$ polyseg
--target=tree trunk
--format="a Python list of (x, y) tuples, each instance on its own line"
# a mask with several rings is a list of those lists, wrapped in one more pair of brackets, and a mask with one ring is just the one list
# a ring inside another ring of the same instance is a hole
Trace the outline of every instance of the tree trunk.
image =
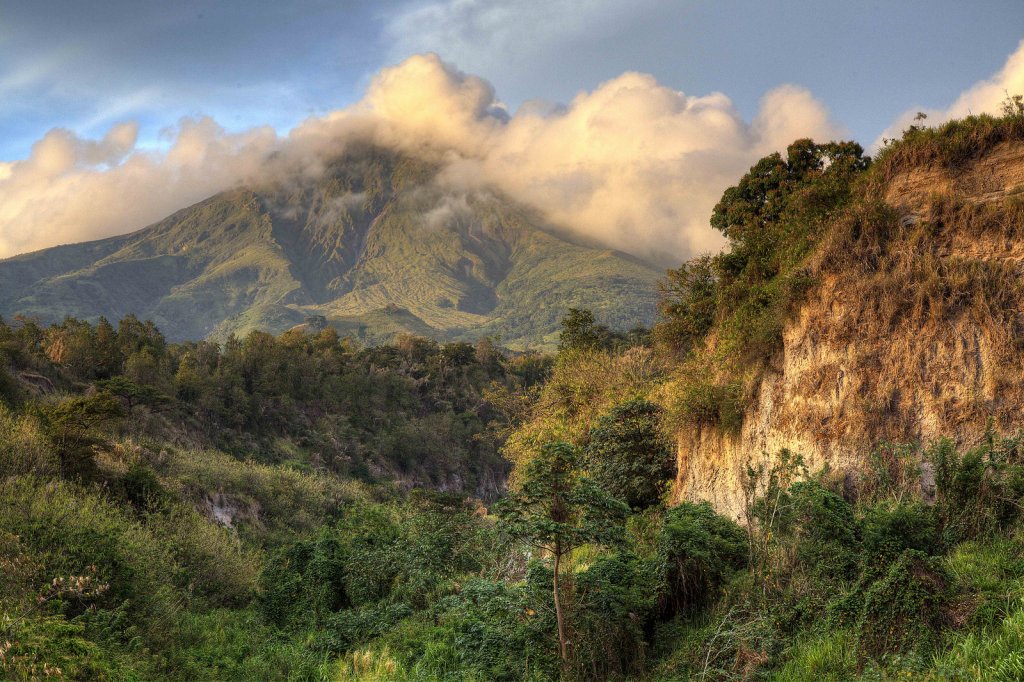
[(561, 553), (561, 549), (558, 543), (556, 543), (554, 553), (553, 590), (557, 627), (558, 631), (560, 654), (563, 664), (568, 662), (568, 646), (565, 625), (560, 596), (559, 579)]

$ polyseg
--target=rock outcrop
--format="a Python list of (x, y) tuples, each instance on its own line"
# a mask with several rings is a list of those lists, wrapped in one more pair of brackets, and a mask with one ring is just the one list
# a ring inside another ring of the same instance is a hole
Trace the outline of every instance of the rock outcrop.
[(872, 446), (882, 440), (925, 445), (943, 436), (969, 446), (981, 436), (990, 417), (1004, 432), (1024, 427), (1024, 171), (1024, 142), (1004, 142), (981, 156), (953, 167), (936, 161), (875, 176), (875, 186), (868, 190), (875, 205), (872, 217), (864, 203), (839, 218), (830, 242), (823, 243), (811, 266), (816, 283), (784, 328), (782, 350), (755, 375), (741, 428), (733, 433), (706, 426), (678, 434), (678, 474), (673, 498), (709, 500), (720, 512), (739, 518), (743, 506), (742, 484), (748, 462), (769, 461), (785, 448), (802, 455), (812, 471), (825, 466), (848, 477), (862, 467)]

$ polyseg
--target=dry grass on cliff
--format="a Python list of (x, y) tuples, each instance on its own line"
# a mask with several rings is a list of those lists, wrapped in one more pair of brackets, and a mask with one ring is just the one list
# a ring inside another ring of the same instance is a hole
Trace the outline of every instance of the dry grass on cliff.
[(984, 114), (951, 121), (935, 128), (912, 127), (906, 131), (902, 139), (888, 143), (875, 158), (873, 176), (879, 183), (886, 184), (897, 175), (912, 169), (937, 164), (949, 168), (955, 168), (969, 160), (984, 155), (1001, 143), (1024, 140), (1024, 114), (1011, 107), (1006, 109), (1007, 115), (999, 117)]
[[(855, 396), (831, 424), (831, 431), (856, 431), (871, 437), (906, 437), (915, 433), (922, 400), (929, 404), (929, 411), (950, 428), (995, 416), (1005, 423), (1016, 418), (1008, 411), (1024, 397), (1024, 388), (1019, 371), (1024, 353), (1024, 245), (1024, 202), (1011, 197), (997, 202), (979, 203), (963, 197), (936, 195), (914, 216), (902, 216), (879, 200), (862, 200), (839, 220), (811, 266), (817, 279), (831, 286), (821, 288), (806, 305), (816, 309), (815, 341), (852, 349), (853, 364), (844, 369), (850, 383), (847, 396)], [(835, 391), (831, 383), (818, 377), (819, 390)]]
[(1024, 227), (1024, 202), (1008, 201), (997, 204), (976, 204), (946, 196), (936, 196), (921, 219), (903, 218), (880, 201), (859, 205), (838, 222), (813, 267), (817, 278), (829, 275), (838, 278), (836, 287), (851, 316), (836, 332), (883, 338), (900, 329), (915, 328), (922, 334), (943, 333), (942, 325), (963, 316), (970, 316), (977, 324), (1004, 332), (1007, 339), (1019, 330), (1022, 299), (1020, 266), (1024, 251), (1020, 241)]

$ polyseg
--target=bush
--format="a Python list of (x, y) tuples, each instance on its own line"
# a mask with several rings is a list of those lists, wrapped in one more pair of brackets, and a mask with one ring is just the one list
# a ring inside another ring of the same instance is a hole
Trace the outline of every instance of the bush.
[(998, 437), (990, 426), (984, 441), (979, 445), (963, 453), (958, 452), (951, 440), (944, 439), (935, 444), (924, 456), (934, 465), (936, 490), (936, 507), (944, 527), (945, 540), (950, 544), (966, 539), (990, 535), (1007, 527), (1020, 517), (1019, 501), (1024, 494), (1024, 444), (1021, 437)]
[(459, 594), (445, 598), (438, 606), (440, 623), (452, 636), (461, 653), (463, 672), (475, 672), (480, 679), (498, 682), (532, 679), (553, 679), (557, 677), (558, 655), (554, 637), (556, 626), (553, 608), (549, 607), (551, 570), (537, 562), (532, 562), (525, 581), (513, 584), (476, 578), (467, 580)]
[(707, 426), (719, 426), (725, 431), (736, 431), (742, 426), (743, 412), (743, 389), (739, 382), (717, 383), (707, 375), (707, 367), (700, 371), (683, 377), (672, 385), (671, 400), (667, 420), (676, 427), (682, 427), (686, 425)]
[(883, 577), (869, 587), (864, 595), (864, 604), (858, 625), (859, 638), (861, 650), (867, 656), (878, 658), (893, 652), (904, 652), (914, 649), (928, 651), (937, 644), (939, 632), (947, 622), (946, 608), (948, 603), (949, 576), (940, 562), (917, 550), (905, 550), (890, 567)]
[(207, 519), (190, 507), (178, 505), (161, 513), (153, 513), (146, 518), (147, 528), (158, 535), (179, 566), (175, 581), (183, 591), (206, 607), (241, 607), (249, 604), (255, 593), (260, 570), (261, 556), (253, 549), (245, 547), (235, 534)]
[(892, 563), (906, 550), (914, 550), (928, 554), (936, 554), (941, 547), (941, 536), (933, 509), (918, 501), (895, 505), (880, 503), (867, 508), (862, 525), (863, 546), (863, 561), (868, 570), (880, 570)]
[(815, 481), (800, 481), (789, 487), (790, 507), (782, 524), (781, 532), (785, 532), (787, 524), (795, 537), (796, 559), (814, 575), (825, 578), (851, 577), (856, 568), (859, 536), (859, 528), (850, 504)]
[(59, 468), (59, 463), (48, 440), (42, 430), (37, 420), (27, 416), (15, 414), (0, 404), (0, 477), (23, 475), (29, 474), (41, 477), (56, 475)]
[(174, 650), (169, 653), (168, 667), (172, 672), (169, 677), (185, 680), (207, 680), (211, 682), (266, 680), (315, 680), (326, 679), (327, 666), (323, 656), (307, 647), (304, 642), (282, 638), (279, 633), (267, 627), (251, 609), (240, 610), (216, 609), (204, 613), (185, 612), (182, 616)]
[(346, 591), (346, 556), (339, 540), (324, 529), (316, 539), (296, 542), (276, 550), (267, 560), (259, 579), (260, 592), (257, 604), (264, 619), (278, 627), (287, 628), (318, 624), (330, 614), (340, 609), (350, 607), (352, 602)]
[(662, 530), (658, 538), (658, 563), (660, 575), (660, 600), (663, 616), (705, 604), (712, 599), (732, 572), (743, 567), (748, 557), (748, 542), (743, 530), (732, 521), (715, 513), (707, 502), (698, 504), (685, 502), (667, 511)]
[(573, 642), (573, 667), (578, 670), (580, 678), (611, 679), (644, 671), (647, 648), (645, 629), (657, 603), (657, 594), (649, 588), (656, 581), (655, 568), (652, 564), (628, 555), (618, 553), (600, 557), (575, 577), (576, 592), (574, 596), (571, 638)]
[(314, 644), (316, 650), (331, 653), (349, 651), (356, 646), (362, 645), (394, 629), (401, 620), (413, 614), (413, 610), (406, 604), (378, 604), (364, 608), (343, 610), (329, 615), (319, 627)]
[(593, 478), (602, 488), (634, 509), (641, 509), (658, 504), (676, 473), (675, 454), (660, 429), (661, 408), (647, 400), (635, 399), (616, 406), (605, 415), (599, 418), (596, 425), (591, 429), (585, 453), (588, 467)]

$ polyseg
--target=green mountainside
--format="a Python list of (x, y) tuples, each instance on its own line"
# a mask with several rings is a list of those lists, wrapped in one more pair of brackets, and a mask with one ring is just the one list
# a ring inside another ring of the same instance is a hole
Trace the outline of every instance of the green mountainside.
[(436, 185), (437, 164), (364, 146), (347, 152), (317, 177), (223, 192), (133, 234), (87, 243), (57, 247), (0, 261), (0, 316), (30, 315), (47, 322), (69, 317), (118, 319), (130, 313), (152, 320), (173, 340), (225, 337), (257, 329), (280, 333), (312, 316), (324, 316), (334, 327), (368, 341), (381, 341), (404, 331), (449, 340), (498, 334), (509, 347), (553, 345), (559, 321), (569, 307), (590, 308), (612, 326), (623, 328), (652, 323), (658, 270), (625, 254), (571, 243), (547, 229), (535, 214), (492, 192), (453, 193)]
[[(564, 316), (556, 353), (509, 352), (489, 338), (443, 343), (409, 334), (381, 344), (359, 343), (315, 318), (275, 335), (256, 330), (223, 341), (170, 342), (151, 321), (0, 320), (0, 679), (355, 682), (672, 682), (1016, 681), (1024, 679), (1024, 426), (1021, 416), (1024, 313), (1024, 101), (1004, 115), (972, 117), (933, 129), (914, 125), (870, 160), (858, 144), (800, 141), (762, 159), (721, 197), (711, 221), (730, 241), (726, 252), (685, 262), (660, 282), (659, 318), (650, 333), (613, 334), (585, 309)], [(275, 310), (316, 311), (381, 335), (460, 315), (519, 325), (540, 287), (566, 288), (552, 262), (510, 255), (548, 238), (516, 227), (522, 215), (494, 197), (430, 197), (426, 165), (368, 155), (332, 171), (338, 195), (368, 208), (328, 220), (325, 183), (224, 195), (138, 235), (12, 260), (2, 275), (20, 300), (47, 300), (15, 275), (103, 308), (103, 296), (128, 287), (138, 302), (185, 281), (153, 306), (166, 316), (188, 310), (214, 334), (234, 305), (254, 320)], [(914, 428), (905, 400), (923, 394), (943, 400), (934, 438)], [(498, 312), (516, 267), (535, 287), (508, 318)], [(774, 440), (763, 447), (744, 433), (810, 430), (793, 448)], [(407, 302), (344, 321), (348, 310), (400, 294)], [(797, 365), (797, 390), (782, 394), (765, 382)], [(447, 216), (471, 215), (490, 237), (479, 240)], [(854, 430), (864, 435), (818, 458), (822, 443)], [(392, 185), (345, 185), (346, 172)], [(739, 505), (708, 493), (738, 486)], [(756, 417), (764, 401), (793, 410)], [(219, 281), (231, 295), (210, 297)]]

